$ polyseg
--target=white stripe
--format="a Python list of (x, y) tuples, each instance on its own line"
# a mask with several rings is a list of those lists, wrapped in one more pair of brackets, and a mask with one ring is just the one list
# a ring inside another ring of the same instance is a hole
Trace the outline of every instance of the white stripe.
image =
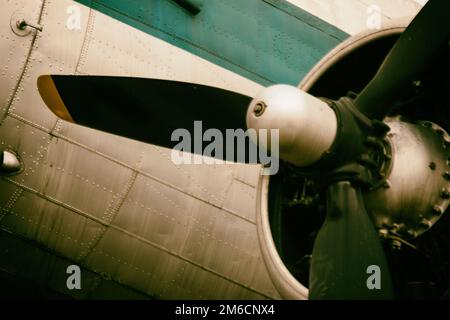
[(381, 17), (381, 25), (388, 23), (395, 19), (411, 19), (415, 16), (422, 6), (428, 0), (336, 0), (285, 0), (316, 16), (323, 20), (352, 35), (359, 33), (368, 29), (368, 20), (373, 14), (370, 6), (376, 6), (380, 9)]

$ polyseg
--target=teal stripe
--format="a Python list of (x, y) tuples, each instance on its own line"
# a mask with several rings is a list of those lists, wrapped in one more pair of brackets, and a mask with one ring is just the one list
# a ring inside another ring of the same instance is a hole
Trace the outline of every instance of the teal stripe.
[(203, 1), (200, 13), (194, 16), (171, 0), (77, 0), (77, 1), (135, 28), (147, 33), (261, 84), (268, 85), (275, 83), (284, 83), (296, 85), (317, 62), (329, 51), (349, 36), (344, 32), (301, 9), (283, 0), (213, 0)]

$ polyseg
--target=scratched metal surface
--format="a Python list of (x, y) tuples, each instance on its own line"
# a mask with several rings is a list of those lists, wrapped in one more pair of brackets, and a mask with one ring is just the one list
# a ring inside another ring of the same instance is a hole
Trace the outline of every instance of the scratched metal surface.
[[(168, 150), (83, 128), (60, 121), (47, 110), (37, 92), (36, 80), (39, 75), (52, 73), (77, 74), (108, 74), (180, 78), (215, 84), (224, 87), (240, 86), (240, 90), (252, 95), (260, 86), (177, 49), (165, 50), (163, 42), (81, 5), (82, 30), (69, 30), (65, 26), (67, 8), (72, 1), (53, 1), (34, 1), (27, 9), (44, 28), (44, 32), (20, 40), (22, 53), (16, 50), (18, 40), (6, 27), (1, 30), (13, 41), (1, 41), (1, 53), (14, 51), (13, 78), (8, 84), (2, 80), (2, 101), (13, 95), (12, 103), (2, 105), (4, 117), (0, 127), (0, 140), (3, 146), (19, 152), (25, 169), (20, 175), (0, 178), (0, 226), (1, 230), (0, 265), (2, 270), (25, 277), (77, 298), (119, 297), (132, 298), (152, 297), (169, 299), (182, 298), (236, 298), (251, 299), (280, 298), (267, 274), (258, 244), (255, 222), (255, 188), (259, 178), (259, 167), (239, 165), (213, 166), (175, 166), (169, 159)], [(73, 263), (82, 266), (85, 284), (80, 291), (70, 291), (65, 287), (66, 267)], [(9, 20), (11, 13), (24, 2), (11, 2), (1, 13), (1, 22)], [(177, 66), (187, 59), (192, 62), (191, 68), (178, 70)], [(147, 49), (153, 52), (150, 62), (141, 56)], [(172, 62), (158, 67), (168, 54)]]

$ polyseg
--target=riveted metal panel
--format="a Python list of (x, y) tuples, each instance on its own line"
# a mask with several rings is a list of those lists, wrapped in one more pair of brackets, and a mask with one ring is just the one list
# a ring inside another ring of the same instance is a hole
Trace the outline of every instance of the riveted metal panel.
[[(223, 208), (238, 213), (244, 217), (254, 222), (256, 221), (256, 210), (255, 206), (256, 202), (257, 192), (255, 187), (246, 183), (246, 182), (235, 178), (232, 183), (224, 201)], [(257, 168), (259, 169), (255, 172), (255, 176), (259, 177), (259, 172), (262, 168)]]
[[(47, 130), (52, 130), (56, 124), (57, 119), (48, 109), (42, 100), (37, 89), (37, 78), (43, 74), (71, 74), (75, 73), (89, 19), (89, 8), (68, 0), (60, 0), (58, 1), (47, 1), (43, 9), (40, 21), (43, 27), (43, 31), (38, 33), (28, 60), (24, 75), (19, 84), (19, 89), (16, 97), (10, 107), (11, 116), (29, 122), (32, 126), (43, 128)], [(73, 6), (78, 7), (80, 20), (79, 28), (68, 27), (68, 21), (73, 13)]]
[[(113, 225), (132, 233), (136, 240), (150, 246), (158, 248), (162, 252), (153, 254), (165, 255), (167, 254), (176, 256), (181, 260), (187, 260), (198, 267), (212, 270), (209, 275), (215, 279), (217, 273), (224, 277), (223, 281), (244, 284), (263, 294), (277, 295), (267, 287), (266, 283), (270, 283), (269, 279), (262, 276), (258, 278), (249, 278), (248, 273), (255, 273), (261, 268), (266, 269), (261, 263), (255, 224), (235, 215), (233, 215), (196, 198), (187, 196), (184, 192), (174, 189), (158, 182), (139, 176), (136, 180), (114, 221)], [(155, 268), (147, 262), (143, 265), (136, 265), (136, 253), (131, 253), (136, 249), (129, 246), (129, 241), (114, 239), (105, 236), (99, 244), (107, 254), (112, 255), (116, 254), (115, 258), (126, 264), (131, 264), (141, 270), (149, 272)], [(168, 273), (160, 280), (177, 278), (177, 273)], [(120, 243), (127, 243), (128, 250), (115, 250)], [(157, 288), (152, 288), (152, 295), (161, 295)], [(153, 258), (159, 265), (161, 258)], [(178, 297), (177, 292), (171, 292), (172, 296)], [(110, 238), (111, 243), (102, 243)], [(173, 272), (178, 272), (177, 268), (173, 267)], [(91, 255), (96, 255), (95, 250)], [(109, 229), (107, 233), (113, 232)], [(123, 255), (116, 255), (122, 252)]]
[(91, 2), (79, 0), (110, 16), (191, 52), (264, 85), (272, 83), (289, 83), (295, 85), (318, 60), (348, 35), (303, 11), (303, 16), (295, 13), (301, 9), (287, 3), (280, 6), (274, 1), (251, 0), (209, 1), (204, 4), (200, 13), (194, 16), (170, 1), (134, 1), (132, 4), (118, 0), (98, 0)]
[[(118, 201), (123, 190), (133, 171), (90, 151), (79, 147), (67, 141), (51, 136), (47, 133), (30, 126), (10, 117), (4, 123), (0, 130), (8, 135), (8, 140), (18, 151), (24, 163), (24, 171), (17, 176), (7, 178), (19, 184), (32, 189), (41, 194), (49, 196), (78, 209), (93, 212), (99, 215), (107, 215)], [(110, 172), (115, 172), (112, 177)], [(93, 193), (96, 197), (92, 198)]]
[(97, 11), (92, 10), (86, 37), (77, 70), (80, 74), (119, 75), (139, 77), (147, 77), (165, 79), (175, 79), (179, 81), (202, 83), (243, 93), (251, 96), (257, 93), (261, 87), (256, 83), (234, 73), (173, 45)]
[(78, 256), (88, 245), (88, 240), (101, 228), (100, 224), (93, 220), (83, 216), (76, 212), (47, 199), (43, 198), (31, 191), (24, 191), (14, 205), (3, 217), (0, 223), (1, 228), (28, 239), (32, 239), (41, 245), (70, 259), (76, 261)]
[(9, 208), (13, 205), (22, 191), (23, 190), (19, 187), (15, 185), (4, 180), (0, 180), (0, 191), (1, 189), (0, 196), (0, 221), (7, 212)]
[(231, 281), (225, 276), (213, 270), (198, 265), (187, 259), (180, 259), (179, 255), (173, 252), (167, 251), (138, 239), (125, 236), (119, 230), (111, 229), (105, 234), (104, 239), (92, 253), (86, 262), (89, 268), (105, 270), (106, 274), (111, 274), (116, 281), (129, 283), (138, 290), (149, 294), (158, 298), (173, 299), (183, 298), (188, 299), (216, 299), (226, 296), (232, 298), (262, 299), (266, 296), (251, 288), (247, 288), (238, 282)]
[(38, 23), (41, 15), (42, 0), (19, 1), (15, 0), (4, 0), (1, 5), (0, 16), (0, 60), (2, 64), (0, 71), (0, 124), (5, 115), (16, 98), (16, 94), (20, 88), (18, 87), (25, 71), (25, 66), (29, 57), (32, 45), (36, 36), (36, 30), (22, 36), (15, 33), (15, 21), (19, 19), (24, 19), (34, 23)]
[(22, 184), (29, 184), (34, 187), (43, 182), (38, 180), (35, 177), (36, 170), (38, 170), (47, 151), (47, 148), (50, 142), (50, 138), (47, 132), (29, 125), (18, 119), (8, 116), (0, 127), (0, 140), (5, 147), (14, 151), (19, 155), (22, 162), (23, 169), (24, 170), (17, 175), (9, 178)]
[[(26, 281), (21, 281), (23, 285), (21, 294), (15, 287), (16, 292), (20, 293), (19, 297), (28, 297), (30, 289), (40, 289), (35, 294), (35, 298), (67, 298), (72, 297), (78, 299), (145, 299), (150, 297), (130, 288), (119, 284), (99, 274), (85, 268), (81, 267), (81, 290), (69, 290), (67, 287), (67, 268), (75, 263), (75, 262), (61, 256), (45, 247), (28, 241), (13, 233), (4, 230), (0, 230), (0, 269), (15, 277), (19, 277)], [(54, 289), (63, 294), (63, 295), (54, 294)], [(47, 293), (48, 296), (42, 296), (42, 292)]]

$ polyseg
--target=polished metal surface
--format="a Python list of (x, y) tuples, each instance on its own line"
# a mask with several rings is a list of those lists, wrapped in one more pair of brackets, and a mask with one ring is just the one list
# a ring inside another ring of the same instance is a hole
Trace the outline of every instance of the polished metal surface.
[(403, 122), (398, 119), (389, 119), (387, 123), (391, 129), (388, 135), (388, 140), (392, 150), (392, 166), (387, 177), (387, 184), (364, 195), (367, 210), (371, 214), (378, 229), (386, 230), (391, 234), (409, 238), (415, 238), (430, 229), (442, 216), (450, 204), (448, 193), (450, 189), (450, 182), (444, 178), (445, 173), (449, 168), (448, 158), (450, 154), (446, 144), (450, 139), (449, 135), (438, 125), (427, 122), (416, 124)]
[[(280, 158), (293, 164), (300, 167), (310, 165), (319, 160), (325, 152), (329, 150), (334, 141), (337, 131), (337, 118), (335, 112), (323, 101), (295, 87), (286, 85), (275, 85), (261, 91), (251, 102), (247, 114), (247, 127), (258, 130), (263, 129), (274, 130), (279, 130), (279, 152)], [(269, 139), (267, 148), (271, 150), (271, 144)]]

